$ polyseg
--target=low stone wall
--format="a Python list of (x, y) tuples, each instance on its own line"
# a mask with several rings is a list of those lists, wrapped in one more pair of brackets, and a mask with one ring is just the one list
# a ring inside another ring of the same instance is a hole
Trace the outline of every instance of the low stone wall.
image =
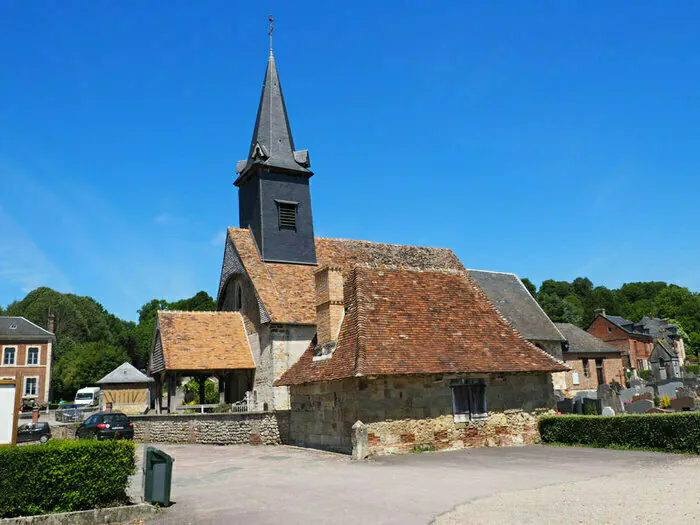
[(377, 455), (408, 452), (412, 450), (428, 449), (445, 450), (473, 447), (514, 446), (535, 444), (541, 441), (537, 426), (538, 414), (555, 412), (547, 410), (530, 413), (515, 409), (490, 414), (487, 420), (464, 423), (453, 423), (453, 415), (445, 415), (434, 418), (397, 420), (371, 423), (367, 425), (369, 452)]
[(269, 412), (208, 414), (172, 414), (133, 416), (129, 417), (134, 425), (134, 440), (138, 442), (153, 443), (160, 443), (237, 444), (256, 444), (273, 445), (287, 443), (289, 434), (289, 413), (285, 411)]

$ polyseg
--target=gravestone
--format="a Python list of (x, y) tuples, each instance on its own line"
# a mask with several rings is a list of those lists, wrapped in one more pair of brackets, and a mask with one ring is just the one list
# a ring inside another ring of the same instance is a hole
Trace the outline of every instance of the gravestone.
[(683, 383), (679, 381), (669, 381), (671, 382), (660, 383), (657, 387), (659, 397), (663, 397), (667, 394), (669, 398), (673, 398), (677, 397), (677, 388), (683, 387)]
[(634, 388), (641, 387), (645, 386), (645, 384), (641, 379), (637, 378), (630, 380), (630, 388)]
[(613, 388), (608, 385), (602, 385), (598, 387), (597, 396), (601, 403), (601, 406), (605, 407), (606, 406), (611, 407), (615, 413), (620, 413), (623, 411), (622, 407), (622, 403), (618, 394)]
[(583, 402), (581, 398), (575, 398), (574, 401), (574, 409), (573, 413), (579, 415), (583, 415)]
[(557, 411), (563, 414), (572, 414), (574, 411), (574, 399), (565, 399), (563, 401), (558, 401), (556, 405), (557, 407)]
[(602, 412), (602, 408), (600, 405), (600, 400), (586, 397), (582, 398), (583, 410), (583, 415), (598, 415)]
[(670, 401), (670, 408), (673, 410), (678, 412), (683, 411), (692, 411), (690, 410), (696, 406), (696, 402), (694, 397), (679, 397)]
[(640, 385), (630, 387), (630, 388), (619, 391), (619, 396), (622, 403), (626, 403), (632, 401), (635, 396), (644, 394), (649, 393), (653, 399), (654, 392), (653, 387), (645, 386), (640, 384)]
[(559, 402), (565, 400), (566, 396), (564, 394), (561, 390), (555, 389), (554, 392), (554, 397), (556, 402)]
[(604, 406), (602, 410), (602, 416), (614, 416), (615, 414), (615, 412), (612, 407), (608, 406)]
[(626, 405), (626, 412), (629, 414), (645, 414), (649, 409), (654, 408), (654, 401), (647, 399), (641, 399)]
[(636, 395), (633, 396), (632, 401), (637, 401), (643, 399), (648, 399), (653, 400), (653, 396), (651, 392), (644, 392), (644, 393)]
[(648, 409), (646, 413), (649, 414), (669, 414), (673, 413), (673, 411), (657, 407), (653, 407), (649, 409)]
[(691, 386), (684, 383), (684, 386), (677, 389), (677, 397), (689, 397), (696, 398), (697, 396), (696, 390)]

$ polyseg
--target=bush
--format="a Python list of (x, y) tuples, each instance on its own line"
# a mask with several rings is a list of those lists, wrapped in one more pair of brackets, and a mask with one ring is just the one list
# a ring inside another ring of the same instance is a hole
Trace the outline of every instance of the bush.
[(675, 413), (668, 414), (624, 415), (611, 417), (566, 415), (542, 417), (539, 421), (539, 430), (544, 443), (584, 444), (602, 447), (611, 446), (700, 453), (700, 413)]
[(653, 371), (651, 370), (641, 370), (639, 371), (638, 372), (638, 376), (642, 379), (646, 381), (651, 380), (653, 375)]
[(70, 441), (56, 440), (44, 444), (0, 448), (0, 518), (82, 510), (128, 503), (126, 492), (129, 482), (129, 476), (135, 472), (134, 444), (129, 441)]
[(687, 364), (684, 368), (686, 369), (684, 370), (695, 375), (700, 375), (700, 365), (696, 364)]

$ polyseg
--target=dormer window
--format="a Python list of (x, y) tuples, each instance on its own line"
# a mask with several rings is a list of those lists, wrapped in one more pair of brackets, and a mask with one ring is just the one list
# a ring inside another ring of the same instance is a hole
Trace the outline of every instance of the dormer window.
[(13, 330), (17, 329), (17, 325), (16, 323), (12, 323), (9, 328), (12, 330)]
[(297, 231), (297, 212), (298, 202), (281, 201), (277, 201), (278, 211), (278, 225), (280, 230), (288, 230)]

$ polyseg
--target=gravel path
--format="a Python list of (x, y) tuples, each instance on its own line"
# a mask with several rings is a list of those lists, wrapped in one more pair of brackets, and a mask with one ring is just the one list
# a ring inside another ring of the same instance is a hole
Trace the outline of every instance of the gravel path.
[(700, 469), (700, 458), (690, 457), (677, 463), (581, 481), (559, 483), (529, 490), (502, 492), (492, 496), (471, 501), (439, 516), (433, 523), (437, 525), (518, 523), (523, 524), (675, 524), (700, 523), (700, 487), (697, 482)]

